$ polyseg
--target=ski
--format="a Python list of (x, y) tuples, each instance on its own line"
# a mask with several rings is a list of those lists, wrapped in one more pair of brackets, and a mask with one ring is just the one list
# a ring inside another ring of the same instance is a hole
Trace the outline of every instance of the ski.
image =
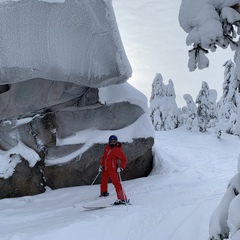
[(133, 205), (129, 202), (125, 203), (127, 204), (119, 204), (117, 205), (113, 203), (108, 205), (96, 206), (92, 205), (94, 206), (83, 206), (84, 209), (89, 210), (96, 210), (103, 209), (115, 206), (122, 206)]
[(89, 210), (95, 210), (102, 209), (114, 206), (112, 205), (108, 205), (106, 206), (83, 206), (84, 209)]

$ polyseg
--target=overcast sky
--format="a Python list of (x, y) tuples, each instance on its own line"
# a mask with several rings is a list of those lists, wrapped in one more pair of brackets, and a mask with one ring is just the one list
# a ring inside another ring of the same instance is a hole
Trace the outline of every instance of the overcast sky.
[(157, 73), (161, 73), (166, 85), (169, 79), (173, 80), (176, 96), (176, 100), (179, 107), (186, 105), (182, 95), (187, 93), (192, 95), (194, 101), (201, 87), (202, 81), (206, 81), (211, 89), (216, 89), (218, 93), (218, 100), (222, 93), (222, 88), (224, 68), (223, 65), (226, 61), (233, 58), (233, 53), (229, 50), (223, 50), (218, 47), (217, 52), (208, 54), (210, 61), (210, 68), (193, 72), (189, 72), (187, 65), (188, 63), (188, 51), (192, 47), (186, 46), (185, 42), (187, 35), (179, 25), (178, 18), (178, 14), (181, 2), (180, 0), (169, 1), (149, 0), (112, 0), (114, 9), (118, 24), (119, 29), (124, 47), (133, 70), (133, 75), (128, 82), (146, 95), (148, 99), (150, 98), (152, 81)]

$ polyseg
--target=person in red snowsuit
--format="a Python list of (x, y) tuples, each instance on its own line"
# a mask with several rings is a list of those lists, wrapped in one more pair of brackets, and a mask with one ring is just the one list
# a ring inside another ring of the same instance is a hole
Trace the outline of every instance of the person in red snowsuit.
[(105, 197), (109, 195), (108, 190), (108, 182), (109, 178), (110, 178), (115, 188), (118, 200), (114, 203), (117, 204), (123, 204), (127, 202), (127, 198), (122, 186), (121, 182), (119, 180), (119, 173), (125, 168), (127, 161), (127, 159), (122, 149), (122, 143), (120, 143), (115, 135), (111, 135), (109, 138), (109, 143), (105, 148), (100, 163), (99, 171), (103, 173), (102, 174), (100, 189), (100, 196), (104, 196)]

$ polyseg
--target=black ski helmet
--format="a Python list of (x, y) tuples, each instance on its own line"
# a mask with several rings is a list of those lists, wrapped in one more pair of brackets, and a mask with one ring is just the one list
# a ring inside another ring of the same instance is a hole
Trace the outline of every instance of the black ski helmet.
[(117, 143), (118, 141), (118, 139), (116, 135), (111, 135), (109, 138), (109, 143), (111, 139), (112, 140), (116, 140)]

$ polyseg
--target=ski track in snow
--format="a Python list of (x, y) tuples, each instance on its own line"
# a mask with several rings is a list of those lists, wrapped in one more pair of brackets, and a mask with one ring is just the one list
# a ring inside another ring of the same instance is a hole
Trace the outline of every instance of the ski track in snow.
[[(230, 141), (230, 137), (226, 135), (220, 140), (210, 134), (191, 134), (180, 129), (174, 131), (156, 133), (155, 144), (155, 151), (159, 155), (155, 159), (155, 166), (163, 166), (148, 177), (123, 182), (123, 186), (133, 205), (125, 206), (116, 206), (94, 211), (86, 211), (81, 207), (88, 202), (97, 203), (112, 203), (115, 199), (115, 194), (112, 184), (109, 185), (110, 197), (98, 199), (99, 185), (61, 189), (53, 191), (49, 190), (45, 193), (36, 196), (11, 199), (4, 199), (0, 201), (0, 217), (1, 221), (0, 240), (42, 240), (46, 239), (57, 240), (62, 240), (67, 238), (72, 240), (79, 239), (79, 236), (86, 238), (110, 240), (117, 240), (156, 239), (160, 238), (166, 240), (200, 240), (208, 238), (208, 226), (210, 217), (225, 192), (228, 182), (237, 171), (237, 162), (240, 140)], [(162, 158), (163, 162), (156, 162)]]

